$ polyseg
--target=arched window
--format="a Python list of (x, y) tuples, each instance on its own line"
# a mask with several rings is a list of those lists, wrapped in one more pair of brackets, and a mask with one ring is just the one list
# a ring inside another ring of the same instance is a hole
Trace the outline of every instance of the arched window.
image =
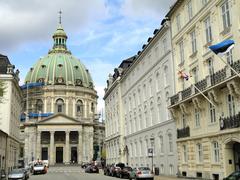
[(62, 99), (58, 99), (56, 102), (56, 112), (59, 113), (63, 113), (64, 111), (64, 101)]
[(172, 134), (170, 133), (168, 134), (169, 146), (169, 152), (173, 152), (173, 143)]
[(93, 114), (95, 110), (94, 106), (94, 103), (92, 101), (91, 106), (91, 112), (93, 112)]
[(76, 109), (77, 115), (83, 116), (81, 115), (83, 115), (84, 109), (83, 102), (80, 100), (78, 100), (76, 104)]
[(168, 84), (167, 76), (168, 74), (168, 67), (166, 65), (164, 68), (164, 76), (163, 74), (164, 82), (164, 86), (165, 88)]
[(41, 111), (42, 113), (43, 109), (43, 103), (41, 99), (38, 99), (36, 103), (36, 112), (37, 112)]

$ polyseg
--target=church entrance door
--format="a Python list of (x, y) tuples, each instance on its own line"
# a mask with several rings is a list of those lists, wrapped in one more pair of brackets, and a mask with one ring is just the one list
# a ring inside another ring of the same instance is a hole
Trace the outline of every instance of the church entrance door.
[(43, 160), (48, 160), (48, 148), (47, 147), (43, 147), (42, 150), (42, 157), (41, 155), (42, 159)]
[(56, 163), (63, 163), (63, 147), (56, 147)]
[(78, 160), (77, 155), (77, 147), (71, 147), (71, 163), (77, 163), (77, 158)]

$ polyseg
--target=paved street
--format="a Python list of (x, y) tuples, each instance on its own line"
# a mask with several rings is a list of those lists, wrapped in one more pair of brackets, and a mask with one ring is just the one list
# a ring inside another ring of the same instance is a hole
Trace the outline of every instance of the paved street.
[[(72, 180), (116, 180), (120, 178), (108, 177), (110, 176), (105, 176), (101, 173), (97, 174), (93, 174), (85, 173), (83, 169), (78, 166), (64, 166), (60, 167), (50, 167), (48, 172), (47, 174), (33, 175), (30, 176), (30, 180)], [(157, 177), (155, 177), (154, 180), (184, 180), (182, 179), (159, 176)]]

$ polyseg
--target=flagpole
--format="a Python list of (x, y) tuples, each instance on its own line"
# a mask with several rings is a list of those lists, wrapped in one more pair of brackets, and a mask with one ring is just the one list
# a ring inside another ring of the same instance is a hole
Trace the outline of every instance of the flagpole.
[(195, 86), (197, 85), (191, 84), (195, 87), (193, 88), (196, 88), (201, 95), (210, 103), (215, 107), (217, 106), (205, 95), (203, 93), (200, 89)]
[(222, 57), (219, 56), (214, 53), (219, 59), (233, 71), (240, 79), (240, 74), (233, 68), (232, 68), (230, 64), (226, 62), (225, 61)]

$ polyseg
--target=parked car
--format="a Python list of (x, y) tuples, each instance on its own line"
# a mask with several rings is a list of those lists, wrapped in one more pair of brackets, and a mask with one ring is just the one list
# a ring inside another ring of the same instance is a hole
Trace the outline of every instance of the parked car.
[(85, 169), (86, 168), (90, 165), (92, 164), (90, 163), (82, 163), (81, 167)]
[(120, 178), (129, 178), (130, 176), (131, 171), (132, 173), (132, 168), (128, 166), (121, 168), (120, 170), (115, 173), (117, 173), (116, 176)]
[(138, 167), (140, 168), (135, 168), (131, 171), (129, 179), (131, 180), (134, 179), (149, 179), (153, 180), (154, 179), (154, 175), (151, 171), (150, 168), (146, 167)]
[(88, 173), (99, 173), (99, 170), (97, 166), (95, 165), (88, 165), (90, 166), (86, 167), (85, 172)]
[(237, 172), (234, 172), (227, 177), (222, 179), (225, 180), (240, 180), (240, 171), (235, 171)]
[(6, 178), (6, 174), (4, 169), (1, 169), (0, 172), (0, 178), (1, 180), (5, 180)]
[(126, 166), (125, 165), (124, 163), (118, 163), (116, 164), (111, 165), (109, 175), (115, 177), (117, 176), (118, 171), (122, 170), (120, 169)]
[(33, 168), (33, 172), (31, 173), (36, 174), (40, 173), (44, 174), (48, 171), (46, 171), (46, 165), (45, 167), (43, 163), (37, 163), (35, 164), (34, 164)]
[(104, 175), (110, 176), (110, 170), (111, 166), (109, 165), (107, 165), (104, 169)]
[(19, 179), (23, 180), (27, 180), (28, 178), (26, 172), (23, 168), (19, 169), (14, 169), (10, 172), (8, 176), (8, 180), (12, 180), (16, 179), (20, 180)]

